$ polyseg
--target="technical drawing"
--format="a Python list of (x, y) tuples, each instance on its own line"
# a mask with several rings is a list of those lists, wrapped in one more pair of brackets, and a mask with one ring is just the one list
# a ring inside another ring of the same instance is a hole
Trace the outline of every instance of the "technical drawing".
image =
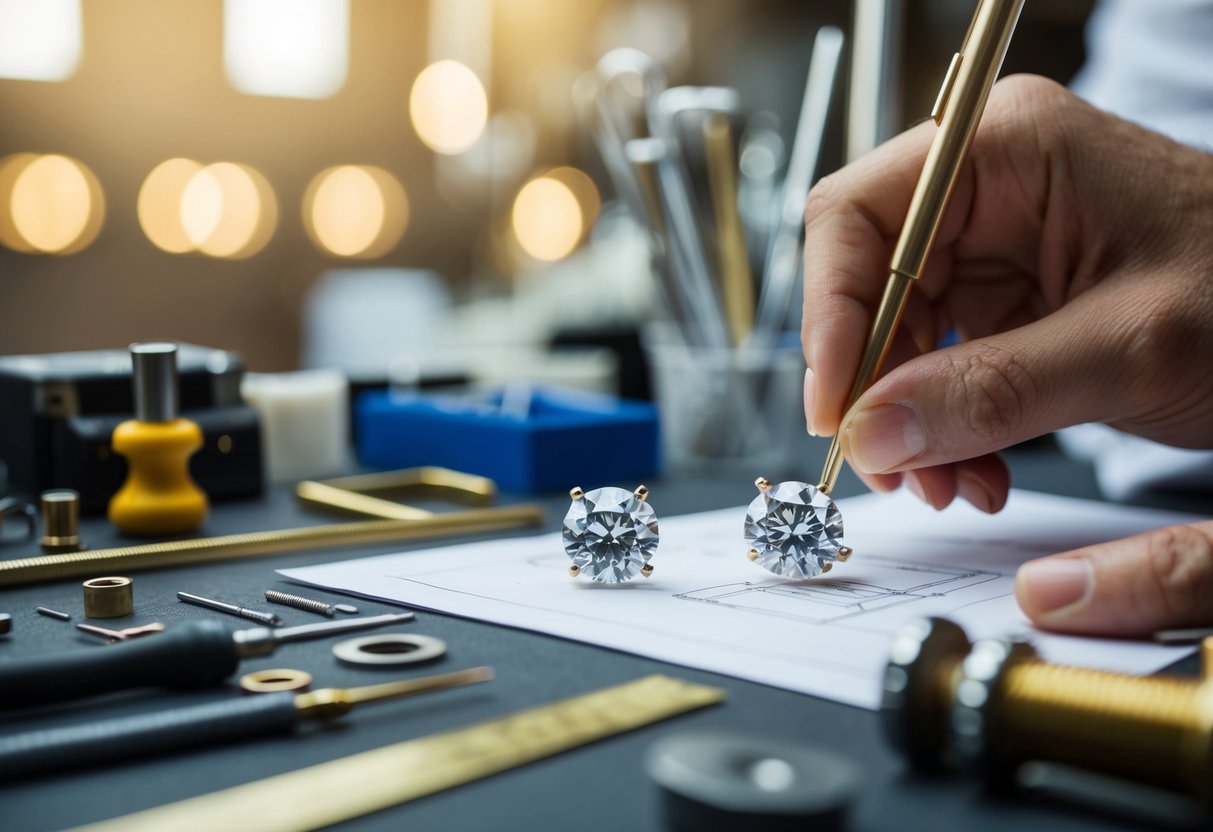
[(813, 624), (824, 624), (926, 599), (941, 597), (1004, 577), (997, 572), (908, 563), (897, 560), (870, 556), (864, 560), (865, 577), (861, 579), (820, 579), (799, 583), (776, 579), (760, 582), (731, 583), (678, 594), (672, 597)]

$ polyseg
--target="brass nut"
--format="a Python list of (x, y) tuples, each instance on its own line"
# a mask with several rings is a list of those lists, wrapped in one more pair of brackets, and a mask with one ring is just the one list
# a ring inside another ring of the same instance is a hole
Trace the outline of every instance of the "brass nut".
[(83, 582), (83, 602), (86, 617), (93, 619), (115, 618), (130, 615), (133, 611), (133, 582), (129, 577), (112, 576), (92, 579)]
[(305, 671), (293, 669), (279, 668), (281, 669), (266, 669), (252, 672), (240, 677), (240, 687), (244, 693), (268, 693), (288, 691), (303, 691), (308, 689), (313, 681), (313, 676)]

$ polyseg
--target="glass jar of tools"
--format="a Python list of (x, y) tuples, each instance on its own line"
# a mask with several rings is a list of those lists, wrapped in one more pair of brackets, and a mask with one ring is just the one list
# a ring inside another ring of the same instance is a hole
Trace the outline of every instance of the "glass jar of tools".
[(655, 324), (645, 329), (643, 342), (660, 411), (664, 462), (671, 471), (712, 473), (743, 469), (756, 472), (784, 470), (793, 463), (796, 444), (805, 434), (802, 394), (805, 365), (799, 344), (794, 341), (767, 346), (754, 343), (730, 347), (705, 347), (688, 345), (673, 325)]

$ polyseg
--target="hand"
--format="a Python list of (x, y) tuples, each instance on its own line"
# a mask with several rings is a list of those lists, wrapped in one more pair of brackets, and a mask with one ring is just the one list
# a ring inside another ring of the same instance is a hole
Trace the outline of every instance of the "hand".
[[(1010, 477), (996, 450), (1071, 424), (1098, 420), (1136, 434), (1183, 447), (1213, 447), (1213, 154), (1190, 149), (1091, 107), (1050, 81), (1020, 75), (995, 85), (923, 275), (914, 286), (882, 376), (844, 416), (843, 409), (886, 278), (889, 260), (935, 128), (923, 123), (817, 184), (806, 207), (804, 348), (807, 363), (805, 409), (811, 431), (825, 435), (840, 430), (845, 453), (862, 478), (877, 491), (905, 486), (938, 510), (959, 495), (983, 511), (996, 512), (1006, 503)], [(1213, 621), (1213, 524), (1200, 522), (1025, 564), (1016, 585), (1021, 605), (1037, 624), (1056, 629), (1126, 635)], [(954, 326), (963, 343), (936, 351), (939, 336)]]

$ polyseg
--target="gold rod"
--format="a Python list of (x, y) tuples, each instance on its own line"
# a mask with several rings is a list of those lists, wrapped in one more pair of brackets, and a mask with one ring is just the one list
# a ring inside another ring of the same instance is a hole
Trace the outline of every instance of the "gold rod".
[(720, 267), (721, 294), (728, 324), (734, 345), (740, 345), (748, 338), (754, 326), (755, 306), (752, 277), (738, 204), (737, 168), (733, 145), (733, 132), (728, 116), (716, 114), (704, 120), (703, 129), (708, 176), (715, 219), (717, 251)]
[(365, 521), (200, 538), (0, 561), (0, 586), (15, 586), (90, 575), (111, 571), (131, 572), (164, 567), (266, 555), (285, 551), (348, 545), (421, 539), (541, 524), (544, 518), (543, 507), (533, 504), (450, 512), (417, 519)]

